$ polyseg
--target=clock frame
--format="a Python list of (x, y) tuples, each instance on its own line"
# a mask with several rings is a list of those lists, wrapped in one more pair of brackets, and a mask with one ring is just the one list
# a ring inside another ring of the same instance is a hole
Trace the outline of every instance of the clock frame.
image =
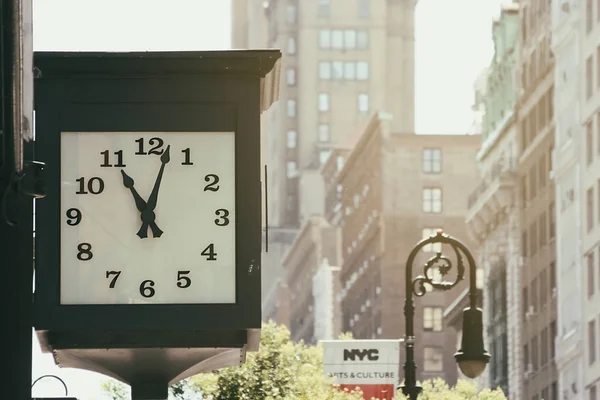
[[(219, 345), (220, 341), (232, 346), (243, 346), (248, 340), (247, 329), (260, 329), (261, 321), (260, 271), (261, 249), (260, 115), (265, 99), (272, 99), (272, 94), (264, 93), (264, 78), (273, 68), (281, 53), (275, 50), (250, 51), (168, 53), (35, 53), (35, 63), (38, 74), (35, 87), (36, 157), (45, 162), (46, 198), (36, 202), (34, 326), (38, 332), (54, 332), (45, 338), (64, 348), (75, 345), (87, 347), (106, 346), (107, 342), (123, 347), (115, 337), (119, 335), (131, 346), (192, 346)], [(61, 175), (61, 132), (235, 132), (235, 240), (235, 303), (177, 304), (61, 304), (60, 295), (61, 226), (65, 221), (60, 201)], [(87, 337), (78, 332), (89, 332)]]

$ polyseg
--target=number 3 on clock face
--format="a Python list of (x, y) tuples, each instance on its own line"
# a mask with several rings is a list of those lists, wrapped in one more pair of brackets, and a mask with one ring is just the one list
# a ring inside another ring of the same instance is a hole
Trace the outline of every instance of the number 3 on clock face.
[(130, 304), (134, 303), (167, 304), (235, 303), (235, 155), (234, 150), (235, 136), (234, 132), (62, 132), (61, 138), (61, 304)]

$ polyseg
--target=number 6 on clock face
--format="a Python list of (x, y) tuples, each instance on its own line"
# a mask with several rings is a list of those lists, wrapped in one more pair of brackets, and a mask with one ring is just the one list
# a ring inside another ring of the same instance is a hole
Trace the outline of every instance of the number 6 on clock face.
[(235, 132), (62, 132), (61, 137), (61, 304), (174, 304), (235, 303), (235, 272)]

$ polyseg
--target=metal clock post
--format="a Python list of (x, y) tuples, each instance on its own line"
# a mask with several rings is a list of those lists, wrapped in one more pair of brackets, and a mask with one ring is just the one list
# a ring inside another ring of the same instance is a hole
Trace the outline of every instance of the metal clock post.
[(260, 292), (261, 214), (260, 114), (276, 99), (280, 52), (276, 50), (248, 51), (148, 53), (35, 53), (35, 64), (39, 77), (36, 82), (37, 157), (46, 162), (47, 195), (37, 206), (36, 281), (34, 325), (45, 352), (52, 352), (58, 365), (97, 371), (130, 384), (134, 400), (166, 399), (169, 385), (196, 373), (244, 363), (246, 351), (258, 350), (261, 323)]

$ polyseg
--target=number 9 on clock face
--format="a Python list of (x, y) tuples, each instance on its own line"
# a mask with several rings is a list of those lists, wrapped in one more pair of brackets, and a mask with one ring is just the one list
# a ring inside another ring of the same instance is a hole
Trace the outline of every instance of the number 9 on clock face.
[(62, 132), (61, 137), (61, 304), (191, 304), (235, 302), (235, 173), (234, 132)]

